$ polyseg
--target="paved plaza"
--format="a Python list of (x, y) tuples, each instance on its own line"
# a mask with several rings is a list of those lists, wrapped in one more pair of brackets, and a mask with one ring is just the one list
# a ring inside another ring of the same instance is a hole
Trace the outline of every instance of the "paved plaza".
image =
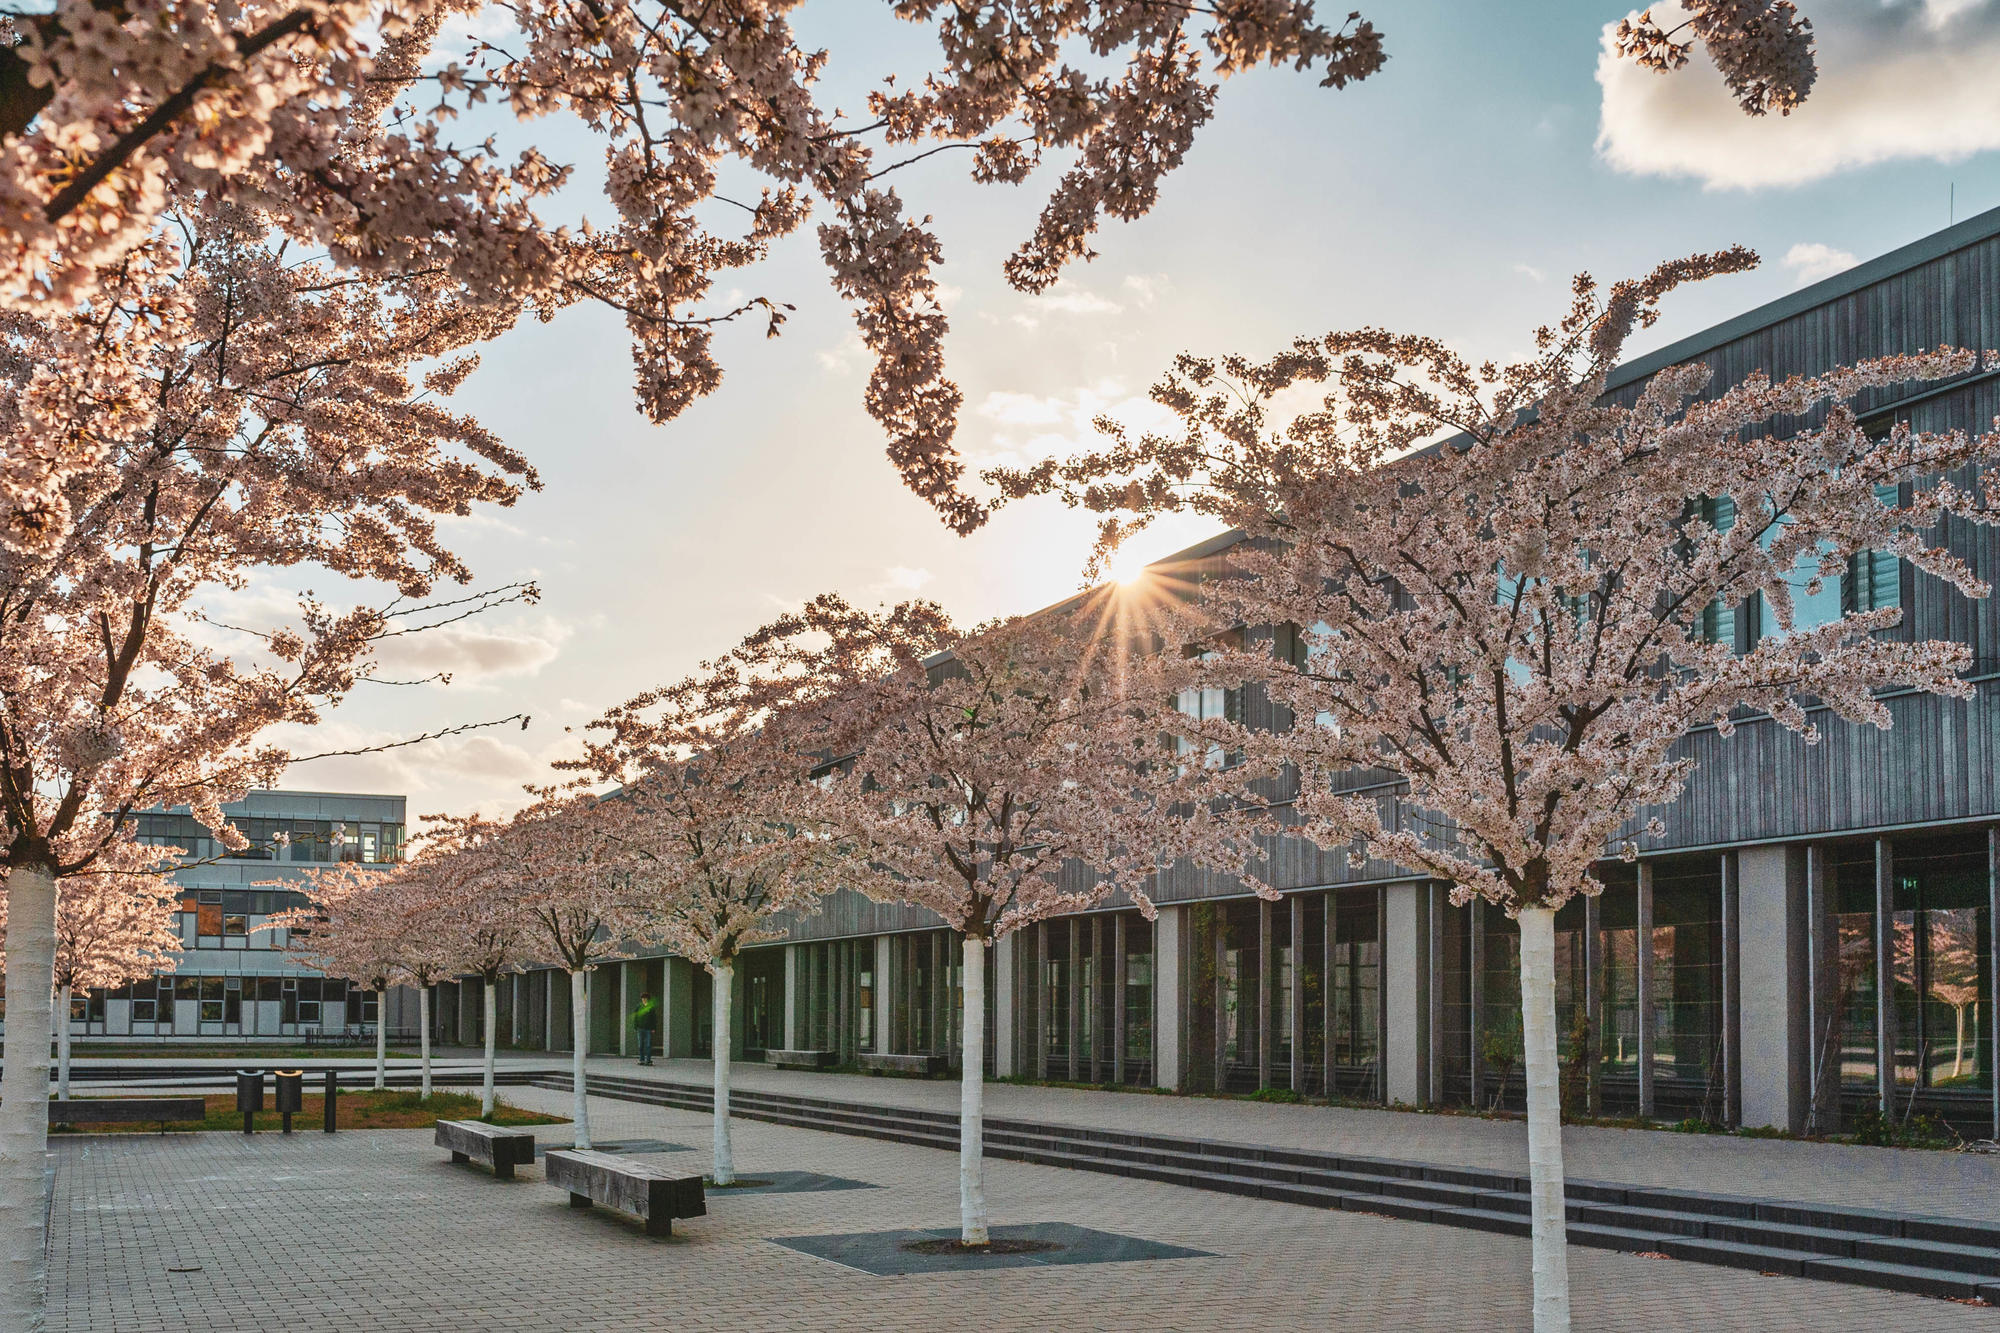
[[(745, 1175), (808, 1170), (878, 1187), (743, 1195), (710, 1191), (708, 1216), (678, 1225), (672, 1240), (649, 1240), (636, 1223), (602, 1211), (574, 1212), (533, 1166), (512, 1183), (446, 1161), (423, 1130), (280, 1135), (84, 1136), (58, 1141), (51, 1246), (51, 1328), (71, 1333), (227, 1330), (913, 1329), (1514, 1329), (1528, 1324), (1528, 1241), (999, 1160), (987, 1166), (996, 1224), (1062, 1224), (1204, 1253), (1194, 1256), (876, 1277), (776, 1242), (786, 1238), (956, 1226), (955, 1154), (754, 1122), (737, 1123), (737, 1165)], [(1580, 1330), (1869, 1330), (1873, 1333), (2000, 1329), (2000, 1311), (1818, 1282), (1573, 1247), (1571, 1261)], [(1677, 1184), (1774, 1180), (1793, 1198), (1824, 1175), (1822, 1197), (1846, 1200), (1869, 1187), (1901, 1190), (1928, 1212), (1971, 1209), (2000, 1166), (1990, 1159), (1608, 1131), (1571, 1131), (1573, 1170), (1602, 1177), (1682, 1168)], [(1218, 1138), (1296, 1142), (1409, 1158), (1442, 1151), (1518, 1153), (1519, 1124), (1352, 1111), (995, 1086), (993, 1114), (1203, 1132)], [(703, 1168), (710, 1125), (705, 1114), (592, 1098), (595, 1137), (698, 1145), (646, 1160)], [(879, 1102), (951, 1104), (952, 1085), (745, 1071), (744, 1082)], [(508, 1088), (510, 1101), (560, 1114), (570, 1103), (563, 1092)], [(695, 1082), (706, 1066), (664, 1062), (645, 1074)], [(592, 1061), (630, 1076), (631, 1062)]]

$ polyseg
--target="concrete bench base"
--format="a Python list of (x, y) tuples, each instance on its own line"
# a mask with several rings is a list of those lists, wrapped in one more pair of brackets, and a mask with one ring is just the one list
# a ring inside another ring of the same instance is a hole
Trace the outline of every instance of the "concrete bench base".
[(946, 1074), (949, 1070), (949, 1057), (943, 1054), (931, 1053), (863, 1053), (858, 1057), (861, 1067), (872, 1074), (888, 1073), (930, 1078)]
[(585, 1208), (597, 1203), (640, 1217), (649, 1236), (669, 1236), (673, 1219), (706, 1216), (703, 1177), (698, 1173), (682, 1172), (601, 1152), (573, 1149), (548, 1151), (544, 1157), (545, 1180), (551, 1185), (569, 1191), (571, 1207)]
[(163, 1126), (170, 1121), (202, 1121), (206, 1114), (205, 1100), (198, 1097), (80, 1099), (49, 1101), (49, 1124), (157, 1122)]
[(535, 1154), (535, 1135), (526, 1130), (496, 1126), (477, 1121), (440, 1121), (435, 1124), (435, 1146), (447, 1149), (456, 1163), (476, 1160), (492, 1168), (497, 1179), (512, 1179), (516, 1165), (532, 1165)]
[(831, 1068), (839, 1062), (835, 1051), (815, 1050), (773, 1050), (767, 1049), (764, 1056), (767, 1064), (783, 1068), (820, 1069)]

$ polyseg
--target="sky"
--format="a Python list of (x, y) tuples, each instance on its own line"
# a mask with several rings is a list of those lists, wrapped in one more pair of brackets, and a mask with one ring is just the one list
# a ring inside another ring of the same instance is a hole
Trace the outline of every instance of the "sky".
[[(933, 215), (944, 243), (949, 368), (965, 394), (958, 443), (973, 466), (1075, 451), (1100, 412), (1141, 427), (1160, 419), (1145, 393), (1177, 353), (1268, 355), (1297, 336), (1370, 325), (1439, 336), (1476, 360), (1527, 352), (1535, 326), (1560, 317), (1572, 273), (1631, 277), (1667, 258), (1741, 242), (1764, 256), (1761, 269), (1677, 294), (1635, 353), (1686, 335), (2000, 203), (2000, 0), (1798, 0), (1818, 33), (1821, 77), (1806, 106), (1789, 118), (1742, 116), (1705, 60), (1665, 76), (1605, 57), (1605, 35), (1628, 11), (1616, 4), (1472, 5), (1429, 0), (1355, 1), (1384, 33), (1390, 63), (1377, 76), (1338, 92), (1288, 70), (1261, 70), (1225, 83), (1216, 114), (1148, 217), (1104, 230), (1095, 259), (1037, 298), (1007, 288), (1000, 265), (1028, 232), (1060, 162), (1015, 188), (972, 184), (961, 155), (942, 154), (896, 176), (906, 207)], [(450, 686), (361, 686), (315, 730), (278, 738), (299, 754), (372, 745), (460, 723), (527, 713), (532, 721), (396, 751), (294, 764), (284, 787), (408, 794), (411, 814), (512, 810), (603, 710), (730, 648), (744, 633), (824, 590), (869, 604), (923, 595), (964, 623), (1036, 609), (1078, 590), (1092, 524), (1051, 500), (1012, 504), (972, 537), (955, 537), (898, 481), (862, 399), (869, 363), (826, 279), (808, 228), (735, 286), (797, 307), (776, 341), (747, 325), (719, 338), (724, 384), (673, 422), (654, 427), (635, 409), (627, 341), (618, 318), (579, 308), (502, 337), (454, 399), (531, 459), (545, 486), (516, 505), (446, 526), (483, 587), (536, 579), (542, 601), (408, 641), (383, 675), (451, 671)], [(874, 78), (925, 69), (928, 35), (874, 0), (809, 0), (796, 19), (803, 38), (829, 47), (828, 101), (855, 107)], [(576, 126), (549, 121), (512, 131), (580, 170), (575, 205), (585, 211), (600, 153)], [(1212, 533), (1194, 520), (1147, 532), (1133, 554), (1155, 559)]]

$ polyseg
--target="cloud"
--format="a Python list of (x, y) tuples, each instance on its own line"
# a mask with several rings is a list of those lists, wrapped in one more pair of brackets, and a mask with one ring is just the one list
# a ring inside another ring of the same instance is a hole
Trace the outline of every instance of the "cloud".
[(1546, 278), (1546, 272), (1542, 269), (1522, 262), (1518, 262), (1512, 265), (1513, 271), (1529, 278), (1536, 283), (1544, 282)]
[(989, 393), (975, 410), (980, 415), (1007, 425), (1051, 425), (1065, 419), (1064, 401), (1060, 399), (1005, 391), (995, 391)]
[(1783, 258), (1782, 263), (1796, 274), (1798, 285), (1804, 286), (1850, 268), (1857, 262), (1854, 254), (1817, 242), (1803, 242), (1792, 245)]
[[(1796, 185), (1869, 164), (1912, 158), (1951, 162), (2000, 144), (2000, 0), (1816, 0), (1809, 10), (1818, 40), (1819, 78), (1805, 105), (1789, 116), (1749, 117), (1738, 108), (1697, 42), (1688, 68), (1663, 75), (1617, 57), (1612, 41), (1616, 23), (1607, 24), (1597, 72), (1602, 92), (1598, 153), (1614, 167), (1627, 173), (1695, 178), (1711, 189)], [(1659, 5), (1653, 12), (1670, 29), (1679, 20), (1669, 5)]]
[[(1011, 315), (1011, 321), (1023, 328), (1033, 330), (1053, 316), (1083, 317), (1120, 314), (1126, 309), (1124, 304), (1096, 292), (1072, 285), (1067, 285), (1055, 291), (1041, 294), (1029, 298), (1027, 309)], [(1150, 304), (1150, 293), (1141, 298), (1140, 304)]]
[(451, 626), (383, 640), (376, 654), (376, 673), (385, 677), (426, 676), (446, 671), (458, 684), (493, 677), (535, 674), (555, 658), (572, 631), (567, 625), (549, 618), (532, 625), (521, 624), (502, 628), (472, 624)]
[(1131, 294), (1137, 304), (1142, 307), (1150, 306), (1159, 298), (1172, 289), (1171, 277), (1163, 273), (1149, 274), (1128, 274), (1122, 279), (1121, 288)]
[(882, 586), (891, 590), (915, 592), (933, 580), (934, 576), (928, 569), (907, 567), (898, 565), (889, 567), (886, 571)]
[(1173, 421), (1171, 414), (1144, 394), (1132, 394), (1117, 379), (1106, 379), (1062, 394), (1036, 395), (1008, 392), (990, 392), (974, 411), (997, 425), (988, 444), (966, 448), (967, 458), (976, 466), (1019, 466), (1045, 457), (1065, 456), (1100, 445), (1103, 439), (1093, 423), (1100, 416), (1109, 416), (1134, 433), (1166, 427)]
[(831, 348), (817, 351), (814, 356), (823, 372), (836, 376), (846, 376), (854, 374), (870, 365), (873, 359), (867, 348), (858, 335), (850, 331), (838, 344)]

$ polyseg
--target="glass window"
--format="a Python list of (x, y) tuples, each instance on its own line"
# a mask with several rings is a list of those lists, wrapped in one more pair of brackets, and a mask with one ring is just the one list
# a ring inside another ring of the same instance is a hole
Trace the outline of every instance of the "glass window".
[(1894, 847), (1894, 913), (1891, 937), (1897, 1083), (1906, 1086), (1986, 1090), (1992, 1087), (1992, 1038), (1985, 1002), (1991, 988), (1986, 853), (1976, 837), (1927, 840), (1898, 840)]
[(1833, 1007), (1840, 1019), (1837, 1058), (1841, 1084), (1872, 1089), (1877, 1083), (1877, 1008), (1875, 926), (1875, 854), (1872, 845), (1863, 843), (1829, 849), (1826, 873), (1838, 954)]
[(1328, 1092), (1368, 1093), (1373, 1091), (1373, 1065), (1379, 1058), (1378, 1026), (1380, 957), (1378, 930), (1377, 889), (1339, 891), (1333, 897), (1332, 965), (1327, 987), (1327, 1014), (1334, 1067), (1328, 1074)]
[[(1736, 638), (1736, 608), (1719, 602), (1710, 603), (1702, 612), (1698, 628), (1700, 635), (1710, 642), (1734, 645)], [(1718, 532), (1727, 532), (1735, 522), (1736, 508), (1732, 497), (1724, 496), (1705, 499), (1698, 505), (1698, 513), (1701, 520)]]
[[(1847, 574), (1842, 591), (1844, 610), (1863, 612), (1900, 605), (1901, 560), (1890, 551), (1864, 550), (1850, 557)], [(1900, 487), (1895, 485), (1876, 487), (1876, 498), (1886, 506), (1900, 505)]]

